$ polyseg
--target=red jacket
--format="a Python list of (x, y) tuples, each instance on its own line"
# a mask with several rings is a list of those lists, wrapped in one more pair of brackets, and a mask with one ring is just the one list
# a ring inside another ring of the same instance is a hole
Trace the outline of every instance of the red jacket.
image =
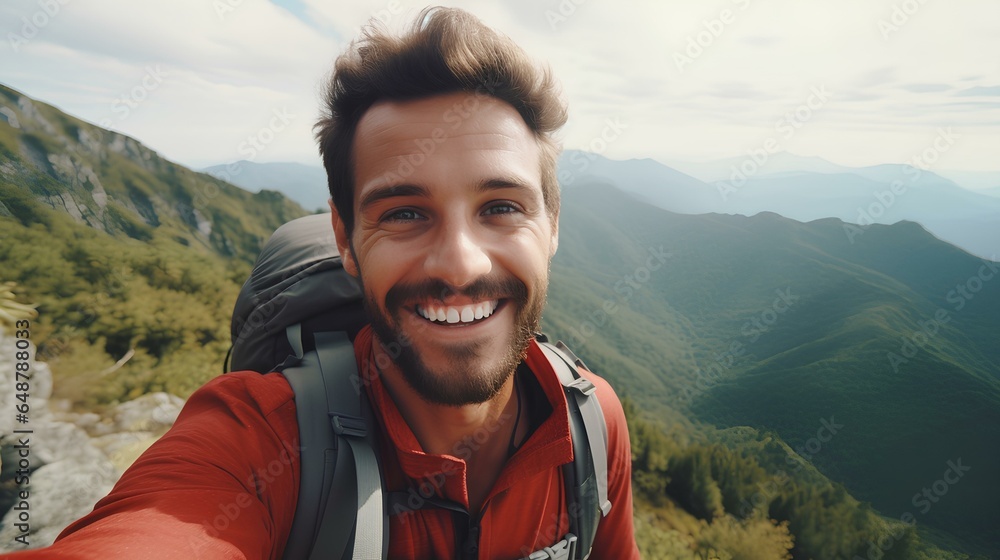
[[(10, 555), (20, 560), (32, 558), (253, 559), (281, 559), (294, 514), (299, 482), (298, 434), (293, 393), (282, 375), (238, 372), (215, 378), (191, 396), (172, 429), (139, 458), (93, 512), (66, 528), (52, 547)], [(507, 463), (485, 503), (480, 523), (479, 559), (516, 559), (561, 540), (569, 528), (561, 465), (573, 459), (564, 393), (555, 373), (537, 345), (532, 343), (525, 361), (537, 379), (537, 402), (547, 402), (551, 410)], [(457, 456), (425, 454), (376, 375), (368, 386), (373, 407), (387, 437), (383, 438), (382, 459), (390, 492), (413, 490), (414, 500), (429, 493), (467, 506), (464, 461)], [(627, 429), (621, 405), (610, 386), (595, 374), (583, 372), (594, 384), (609, 428), (609, 497), (614, 507), (600, 523), (591, 559), (639, 559), (633, 531), (630, 482), (631, 462)], [(456, 557), (455, 516), (451, 511), (429, 508), (390, 516), (390, 557), (404, 559), (444, 559)], [(372, 351), (371, 330), (366, 328), (355, 339), (356, 354), (367, 364)]]

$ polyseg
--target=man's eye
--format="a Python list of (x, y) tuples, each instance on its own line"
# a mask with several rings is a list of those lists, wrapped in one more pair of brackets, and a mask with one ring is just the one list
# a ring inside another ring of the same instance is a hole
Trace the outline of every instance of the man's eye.
[(499, 215), (520, 212), (520, 208), (513, 203), (509, 202), (501, 202), (489, 206), (483, 213), (487, 215)]
[(392, 222), (413, 221), (418, 220), (422, 217), (418, 212), (412, 209), (399, 209), (385, 214), (382, 219), (383, 222)]

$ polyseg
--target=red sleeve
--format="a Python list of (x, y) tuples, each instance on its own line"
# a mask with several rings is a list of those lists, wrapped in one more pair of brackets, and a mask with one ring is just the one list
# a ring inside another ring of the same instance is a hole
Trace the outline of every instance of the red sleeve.
[(51, 547), (12, 554), (19, 560), (34, 558), (55, 559), (132, 558), (173, 560), (179, 558), (218, 559), (280, 559), (294, 515), (299, 478), (298, 435), (292, 390), (280, 374), (261, 375), (253, 372), (239, 372), (217, 377), (192, 395), (171, 430), (149, 448), (124, 474), (109, 495), (97, 503), (93, 512), (67, 527)]
[(631, 450), (626, 420), (622, 406), (612, 387), (603, 379), (582, 368), (580, 372), (593, 382), (597, 388), (597, 393), (608, 429), (608, 495), (613, 507), (608, 515), (602, 519), (599, 524), (591, 556), (592, 560), (618, 559), (627, 560), (639, 560), (640, 556), (634, 535), (632, 493), (631, 488)]

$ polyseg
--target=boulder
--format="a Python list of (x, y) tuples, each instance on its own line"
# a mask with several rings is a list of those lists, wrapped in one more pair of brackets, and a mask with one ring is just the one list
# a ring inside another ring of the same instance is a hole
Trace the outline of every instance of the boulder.
[(174, 423), (184, 404), (183, 399), (167, 393), (159, 392), (144, 395), (119, 405), (115, 408), (112, 414), (114, 418), (116, 431), (123, 432), (148, 432), (161, 433), (167, 430)]
[[(31, 368), (29, 411), (30, 423), (17, 424), (15, 407), (18, 403), (13, 376), (0, 375), (0, 442), (8, 459), (13, 456), (19, 438), (29, 438), (31, 467), (30, 482), (27, 487), (30, 518), (29, 549), (50, 545), (66, 526), (90, 512), (98, 500), (108, 494), (124, 470), (172, 425), (184, 404), (182, 399), (166, 393), (152, 393), (119, 405), (104, 416), (91, 412), (74, 412), (63, 402), (50, 402), (53, 384), (51, 371), (44, 362), (35, 362)], [(0, 553), (24, 549), (14, 538), (20, 535), (16, 527), (19, 510), (0, 511)], [(0, 351), (0, 371), (14, 370), (14, 355), (10, 352)], [(14, 340), (0, 329), (0, 348), (13, 348)], [(21, 491), (10, 481), (4, 485), (5, 505), (10, 503), (11, 491)], [(14, 434), (13, 429), (31, 429), (31, 434)]]

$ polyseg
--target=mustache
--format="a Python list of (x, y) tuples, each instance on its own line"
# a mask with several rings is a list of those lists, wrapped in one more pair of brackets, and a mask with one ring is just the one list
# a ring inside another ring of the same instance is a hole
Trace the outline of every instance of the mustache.
[(483, 277), (462, 288), (456, 288), (439, 279), (430, 279), (413, 283), (399, 283), (389, 289), (385, 297), (386, 306), (388, 310), (398, 309), (406, 302), (416, 300), (435, 300), (443, 302), (447, 298), (451, 296), (463, 296), (477, 301), (508, 298), (522, 304), (527, 302), (528, 294), (527, 285), (513, 277)]

